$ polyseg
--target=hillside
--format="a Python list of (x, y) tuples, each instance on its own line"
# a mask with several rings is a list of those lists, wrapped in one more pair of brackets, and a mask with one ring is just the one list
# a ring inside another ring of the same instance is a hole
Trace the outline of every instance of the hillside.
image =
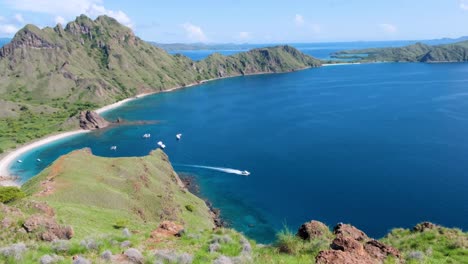
[(408, 46), (397, 48), (376, 48), (356, 50), (350, 50), (338, 52), (332, 56), (336, 58), (350, 58), (358, 60), (356, 61), (369, 62), (377, 61), (388, 62), (423, 62), (427, 63), (446, 62), (464, 62), (468, 61), (468, 41), (465, 41), (452, 44), (437, 45), (433, 46), (420, 43)]
[(31, 140), (57, 131), (71, 129), (63, 125), (65, 120), (82, 110), (95, 108), (143, 93), (164, 91), (171, 88), (195, 84), (209, 79), (260, 73), (286, 72), (321, 65), (320, 61), (304, 54), (289, 46), (280, 46), (257, 49), (232, 56), (224, 56), (216, 54), (200, 62), (195, 62), (182, 55), (172, 55), (140, 39), (128, 28), (118, 23), (115, 19), (105, 16), (101, 16), (94, 20), (82, 15), (74, 21), (69, 23), (63, 28), (60, 24), (53, 28), (48, 27), (41, 29), (33, 25), (28, 25), (19, 31), (10, 42), (0, 49), (0, 130), (5, 132), (0, 135), (0, 152)]
[(318, 221), (305, 222), (296, 232), (285, 229), (277, 233), (277, 241), (270, 245), (260, 245), (232, 229), (214, 226), (212, 214), (203, 201), (187, 191), (172, 168), (167, 157), (161, 150), (157, 150), (144, 157), (108, 158), (94, 156), (86, 148), (62, 156), (38, 175), (26, 182), (22, 188), (25, 195), (18, 195), (13, 199), (5, 199), (15, 191), (6, 187), (0, 187), (0, 244), (0, 263), (186, 263), (213, 263), (217, 264), (234, 263), (360, 263), (365, 264), (390, 263), (465, 263), (468, 259), (468, 233), (455, 229), (446, 228), (426, 222), (409, 229), (394, 229), (380, 241), (369, 237), (362, 231), (351, 225), (339, 223), (332, 229)]

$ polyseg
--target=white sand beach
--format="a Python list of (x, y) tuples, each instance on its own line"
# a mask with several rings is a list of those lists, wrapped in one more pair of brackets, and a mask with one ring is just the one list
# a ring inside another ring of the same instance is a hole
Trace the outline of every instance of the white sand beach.
[(16, 162), (16, 160), (20, 155), (40, 146), (51, 143), (51, 142), (78, 134), (90, 132), (86, 130), (77, 130), (75, 131), (67, 132), (55, 135), (49, 136), (16, 149), (9, 153), (4, 157), (0, 161), (0, 175), (7, 178), (4, 180), (0, 180), (0, 185), (4, 186), (13, 185), (19, 185), (19, 184), (9, 179), (8, 180), (8, 176), (13, 176), (8, 169), (13, 162)]

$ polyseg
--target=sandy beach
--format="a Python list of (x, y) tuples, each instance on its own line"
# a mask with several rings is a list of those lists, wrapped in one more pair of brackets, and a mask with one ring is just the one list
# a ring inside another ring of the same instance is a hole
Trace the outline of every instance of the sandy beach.
[[(75, 131), (67, 132), (55, 135), (49, 136), (16, 149), (9, 153), (4, 157), (0, 161), (0, 176), (4, 176), (4, 177), (8, 178), (8, 176), (12, 176), (8, 169), (11, 164), (16, 161), (16, 160), (20, 155), (40, 146), (51, 143), (51, 142), (78, 134), (90, 132), (86, 130), (77, 130)], [(0, 181), (0, 185), (4, 186), (11, 185), (19, 185), (18, 183), (9, 179)]]

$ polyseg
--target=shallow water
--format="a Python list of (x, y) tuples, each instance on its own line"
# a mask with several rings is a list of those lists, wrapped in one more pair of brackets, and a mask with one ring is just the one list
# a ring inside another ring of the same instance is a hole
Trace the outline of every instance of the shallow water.
[[(381, 237), (392, 227), (410, 227), (419, 222), (427, 220), (449, 226), (468, 228), (468, 176), (468, 102), (468, 64), (368, 64), (364, 65), (334, 66), (283, 74), (240, 77), (215, 81), (191, 88), (145, 97), (105, 114), (110, 120), (119, 117), (128, 120), (156, 120), (157, 124), (118, 127), (77, 136), (41, 148), (22, 156), (23, 164), (13, 164), (13, 169), (26, 179), (34, 175), (60, 155), (79, 148), (90, 147), (94, 154), (107, 157), (145, 155), (156, 147), (156, 142), (160, 140), (167, 146), (165, 150), (177, 171), (196, 175), (203, 196), (209, 198), (233, 227), (262, 242), (272, 241), (275, 232), (287, 224), (294, 230), (304, 221), (316, 219), (332, 225), (338, 222), (351, 222), (373, 237)], [(228, 168), (251, 171), (251, 175), (247, 177), (204, 168), (177, 166), (183, 164)], [(151, 139), (142, 139), (144, 133), (151, 133)], [(174, 136), (178, 133), (184, 133), (179, 142)], [(109, 150), (112, 145), (118, 145), (117, 151)], [(35, 161), (39, 156), (41, 163)]]

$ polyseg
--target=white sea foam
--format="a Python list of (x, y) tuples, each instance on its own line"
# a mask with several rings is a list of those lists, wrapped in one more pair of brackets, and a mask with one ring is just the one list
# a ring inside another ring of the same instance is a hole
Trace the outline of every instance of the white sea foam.
[(235, 169), (230, 168), (218, 167), (205, 166), (197, 165), (182, 165), (178, 164), (177, 166), (181, 166), (197, 168), (209, 169), (212, 170), (219, 171), (232, 174), (243, 175), (243, 171)]

